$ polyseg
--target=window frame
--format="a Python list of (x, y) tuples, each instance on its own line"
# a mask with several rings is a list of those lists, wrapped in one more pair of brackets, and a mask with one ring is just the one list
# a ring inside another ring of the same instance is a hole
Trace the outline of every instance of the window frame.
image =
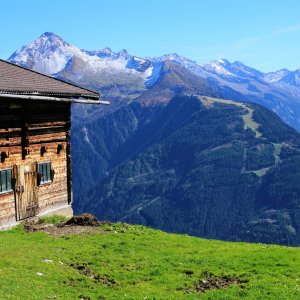
[[(13, 168), (11, 167), (6, 167), (8, 168), (0, 169), (0, 196), (1, 195), (13, 192), (13, 189), (12, 182), (10, 182), (10, 189), (6, 189), (5, 191), (2, 191), (2, 174), (1, 174), (2, 172), (6, 172), (7, 175), (7, 171), (11, 171), (11, 176), (10, 180), (12, 181), (13, 175)], [(8, 185), (7, 176), (6, 174), (6, 186)]]
[[(51, 173), (51, 169), (52, 171), (51, 166), (52, 166), (51, 161), (44, 161), (42, 162), (38, 162), (37, 165), (38, 170), (37, 170), (41, 175), (40, 183), (39, 186), (40, 186), (52, 183), (53, 182)], [(46, 170), (46, 175), (47, 173), (48, 180), (44, 181), (43, 179), (44, 175), (43, 170), (43, 166), (42, 168), (42, 172), (40, 168), (40, 167), (44, 165), (49, 165), (49, 170)]]

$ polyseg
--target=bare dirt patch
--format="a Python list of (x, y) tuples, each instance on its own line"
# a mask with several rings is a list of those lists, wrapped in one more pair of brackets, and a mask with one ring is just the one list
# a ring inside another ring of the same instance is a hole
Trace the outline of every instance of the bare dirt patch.
[(114, 286), (117, 284), (115, 280), (109, 277), (108, 275), (104, 274), (100, 274), (96, 272), (86, 263), (78, 264), (80, 263), (71, 263), (70, 266), (76, 270), (82, 275), (86, 276), (93, 280), (97, 285), (106, 286)]
[(34, 224), (32, 225), (24, 225), (24, 228), (26, 232), (31, 232), (42, 231), (54, 236), (62, 236), (74, 234), (91, 234), (99, 232), (104, 232), (104, 230), (98, 227), (90, 226), (62, 226), (50, 224)]
[(62, 236), (74, 234), (91, 234), (99, 232), (103, 233), (107, 231), (102, 225), (111, 225), (112, 223), (108, 221), (98, 221), (94, 215), (88, 214), (84, 214), (72, 217), (71, 219), (64, 223), (57, 225), (52, 224), (44, 223), (37, 219), (35, 220), (30, 220), (23, 223), (25, 232), (33, 232), (42, 231), (54, 236)]
[(77, 216), (74, 216), (65, 223), (64, 222), (64, 226), (69, 226), (67, 225), (76, 226), (100, 226), (104, 224), (109, 224), (109, 225), (113, 224), (109, 221), (98, 221), (96, 217), (94, 215), (87, 213), (82, 214)]
[[(184, 288), (181, 287), (176, 290), (182, 290), (188, 293), (194, 293), (195, 291), (199, 293), (203, 293), (208, 291), (217, 289), (222, 290), (226, 289), (233, 285), (238, 286), (241, 288), (245, 288), (243, 284), (248, 282), (248, 280), (243, 278), (244, 279), (238, 278), (240, 277), (225, 275), (217, 276), (213, 274), (206, 271), (204, 272), (203, 272), (199, 280), (194, 283), (192, 287), (188, 287)], [(190, 270), (188, 270), (184, 272), (184, 273), (189, 276), (193, 276), (194, 272)]]
[(203, 278), (195, 283), (194, 286), (195, 290), (202, 293), (210, 290), (217, 289), (225, 289), (233, 285), (241, 285), (241, 284), (246, 282), (246, 281), (234, 276), (229, 276), (225, 275), (219, 276), (215, 276), (214, 274), (206, 272), (202, 273)]

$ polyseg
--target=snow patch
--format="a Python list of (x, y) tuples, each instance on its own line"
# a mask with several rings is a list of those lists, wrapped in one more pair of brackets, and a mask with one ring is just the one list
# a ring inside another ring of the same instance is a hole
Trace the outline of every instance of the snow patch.
[(160, 62), (155, 64), (146, 71), (146, 75), (148, 75), (146, 78), (145, 82), (145, 86), (146, 88), (150, 88), (159, 80), (161, 71), (163, 64), (163, 62)]

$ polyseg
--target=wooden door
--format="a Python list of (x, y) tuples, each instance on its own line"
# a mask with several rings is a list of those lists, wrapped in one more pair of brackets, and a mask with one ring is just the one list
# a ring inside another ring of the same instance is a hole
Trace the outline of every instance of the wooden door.
[(18, 185), (16, 190), (17, 196), (17, 211), (18, 209), (17, 216), (18, 220), (25, 219), (36, 215), (38, 211), (37, 183), (37, 176), (36, 163), (28, 165), (19, 167), (19, 176)]

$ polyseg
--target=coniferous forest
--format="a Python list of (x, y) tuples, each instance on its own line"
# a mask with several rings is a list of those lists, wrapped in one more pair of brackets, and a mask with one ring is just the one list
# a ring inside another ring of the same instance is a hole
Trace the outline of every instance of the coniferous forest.
[[(75, 198), (74, 205), (76, 213), (90, 211), (95, 212), (98, 218), (142, 224), (172, 232), (185, 233), (201, 237), (240, 241), (276, 243), (288, 245), (300, 245), (299, 224), (300, 138), (300, 134), (282, 122), (275, 114), (256, 104), (241, 104), (196, 97), (177, 96), (168, 105), (144, 106), (134, 102), (110, 115), (97, 121), (85, 124), (84, 130), (73, 130), (74, 134), (73, 150), (75, 162), (74, 177)], [(88, 145), (88, 139), (93, 139), (94, 154), (88, 164), (85, 157), (91, 149)]]

